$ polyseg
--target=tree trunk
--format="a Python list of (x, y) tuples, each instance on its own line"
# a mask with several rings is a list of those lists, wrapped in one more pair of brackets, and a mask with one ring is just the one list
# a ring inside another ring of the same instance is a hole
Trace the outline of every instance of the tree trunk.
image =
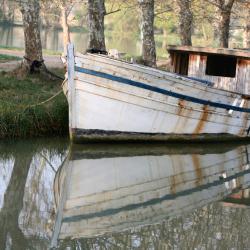
[(154, 0), (138, 0), (140, 11), (140, 23), (141, 36), (142, 44), (142, 59), (144, 64), (148, 66), (155, 67), (156, 67), (156, 53), (154, 35)]
[(250, 48), (250, 4), (245, 7), (249, 8), (247, 10), (247, 14), (245, 20), (245, 24), (243, 36), (243, 47), (246, 48)]
[(25, 55), (24, 60), (22, 66), (24, 68), (28, 71), (31, 70), (35, 70), (40, 67), (43, 63), (42, 47), (40, 33), (40, 27), (39, 23), (40, 19), (39, 16), (40, 8), (39, 1), (35, 0), (30, 0), (32, 1), (21, 1), (20, 4), (23, 21), (24, 30), (25, 48)]
[(64, 56), (68, 55), (67, 54), (67, 46), (69, 42), (70, 44), (70, 37), (68, 21), (67, 15), (67, 11), (66, 6), (62, 5), (60, 6), (61, 10), (61, 22), (63, 30), (63, 38), (64, 52)]
[(105, 0), (88, 0), (88, 18), (89, 38), (88, 49), (90, 50), (94, 50), (102, 52), (102, 51), (106, 51), (105, 41), (104, 30), (104, 17), (106, 13), (105, 4)]
[(224, 48), (228, 48), (229, 44), (229, 34), (230, 22), (230, 18), (231, 12), (224, 12), (223, 9), (220, 13), (220, 19), (218, 28), (219, 30), (219, 46)]
[(1, 227), (0, 234), (0, 247), (6, 246), (6, 242), (7, 240), (8, 234), (11, 236), (13, 249), (18, 249), (22, 250), (29, 249), (29, 240), (25, 238), (24, 233), (20, 230), (18, 222), (19, 215), (23, 207), (23, 200), (26, 182), (30, 166), (32, 159), (32, 153), (27, 153), (20, 155), (17, 153), (10, 181), (9, 182), (8, 187), (5, 193), (4, 198), (4, 204), (0, 212), (0, 223)]
[(219, 42), (219, 46), (224, 48), (228, 48), (229, 44), (229, 39), (230, 21), (232, 8), (235, 0), (228, 0), (226, 3), (225, 0), (217, 0), (218, 4), (219, 19), (218, 28)]
[(181, 41), (181, 44), (184, 45), (191, 46), (192, 44), (192, 38), (191, 40), (192, 33), (193, 15), (191, 9), (191, 0), (177, 0), (177, 2), (179, 9), (179, 33)]

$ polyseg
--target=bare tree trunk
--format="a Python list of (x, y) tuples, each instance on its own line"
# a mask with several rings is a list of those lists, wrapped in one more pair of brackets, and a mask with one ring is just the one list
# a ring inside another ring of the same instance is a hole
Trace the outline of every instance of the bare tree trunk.
[(220, 32), (219, 35), (219, 46), (221, 47), (228, 48), (229, 44), (229, 35), (230, 17), (231, 13), (225, 12), (222, 9), (220, 12), (220, 20), (218, 28)]
[(31, 69), (32, 72), (32, 68), (39, 68), (43, 63), (42, 47), (40, 33), (39, 16), (40, 8), (39, 1), (35, 0), (31, 0), (27, 1), (28, 0), (24, 1), (20, 1), (20, 4), (23, 21), (24, 30), (25, 46), (25, 55), (24, 60), (21, 68), (25, 68), (27, 72)]
[(247, 14), (245, 20), (245, 24), (243, 36), (243, 47), (246, 48), (250, 48), (250, 4), (249, 4), (247, 5), (246, 6), (247, 10)]
[(23, 200), (26, 182), (30, 166), (32, 159), (32, 153), (25, 153), (25, 155), (16, 155), (13, 170), (9, 184), (4, 196), (4, 205), (0, 212), (0, 223), (1, 227), (0, 234), (0, 246), (4, 248), (6, 244), (8, 234), (11, 236), (13, 249), (21, 249), (19, 250), (29, 249), (29, 241), (25, 237), (23, 233), (20, 229), (18, 223), (18, 218), (23, 206)]
[(1, 7), (2, 12), (3, 16), (3, 20), (6, 21), (7, 19), (7, 5), (6, 0), (2, 0)]
[(63, 38), (64, 52), (64, 56), (68, 55), (67, 54), (67, 46), (69, 42), (70, 44), (70, 35), (69, 30), (68, 19), (67, 10), (65, 5), (61, 5), (60, 7), (61, 11), (61, 22), (63, 30)]
[(141, 20), (140, 27), (141, 31), (142, 47), (142, 55), (143, 63), (148, 66), (155, 67), (156, 67), (156, 53), (154, 35), (154, 0), (138, 0), (140, 11), (140, 16)]
[(191, 40), (192, 34), (193, 16), (191, 9), (191, 0), (177, 0), (177, 2), (179, 9), (179, 32), (182, 46), (183, 45), (191, 46), (192, 44), (192, 38)]
[(88, 18), (89, 38), (88, 48), (89, 50), (98, 51), (106, 51), (105, 41), (104, 30), (104, 17), (106, 13), (105, 4), (105, 0), (88, 0)]
[(218, 31), (219, 37), (219, 46), (224, 48), (228, 48), (229, 44), (229, 39), (230, 21), (232, 8), (235, 0), (227, 0), (229, 1), (223, 0), (217, 0), (217, 3), (219, 15)]

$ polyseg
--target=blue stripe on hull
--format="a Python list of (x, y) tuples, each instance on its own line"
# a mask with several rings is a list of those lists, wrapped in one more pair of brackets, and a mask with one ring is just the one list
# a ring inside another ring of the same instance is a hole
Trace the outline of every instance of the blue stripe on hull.
[[(80, 221), (81, 220), (85, 220), (98, 217), (102, 217), (116, 214), (124, 211), (128, 211), (136, 209), (143, 207), (146, 207), (161, 203), (165, 201), (178, 199), (178, 197), (187, 196), (192, 194), (196, 192), (200, 192), (209, 188), (211, 188), (222, 185), (227, 182), (230, 181), (234, 180), (237, 178), (243, 177), (248, 174), (250, 173), (249, 169), (234, 174), (234, 175), (224, 178), (216, 180), (213, 182), (208, 183), (195, 187), (188, 189), (183, 190), (175, 194), (167, 194), (162, 197), (158, 198), (154, 198), (150, 200), (141, 203), (137, 203), (124, 206), (125, 207), (107, 209), (99, 212), (86, 214), (76, 215), (75, 215), (68, 217), (63, 218), (62, 222), (67, 222), (67, 223)], [(236, 188), (235, 190), (240, 190)]]
[(125, 78), (105, 73), (79, 67), (75, 66), (75, 71), (95, 76), (114, 81), (132, 86), (148, 90), (168, 96), (170, 96), (176, 98), (185, 100), (191, 102), (209, 106), (228, 110), (232, 110), (240, 112), (250, 113), (250, 109), (248, 108), (243, 108), (230, 105), (201, 99), (194, 97), (185, 95), (167, 90), (157, 87), (153, 86), (143, 83), (135, 81)]

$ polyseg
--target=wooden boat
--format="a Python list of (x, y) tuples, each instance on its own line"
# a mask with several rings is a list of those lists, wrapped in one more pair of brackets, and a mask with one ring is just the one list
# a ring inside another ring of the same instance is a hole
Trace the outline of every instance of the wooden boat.
[(240, 189), (244, 189), (250, 187), (249, 147), (245, 146), (236, 147), (232, 145), (225, 149), (231, 151), (224, 152), (212, 143), (203, 153), (197, 145), (183, 147), (177, 146), (137, 146), (127, 147), (110, 145), (98, 146), (86, 146), (82, 148), (73, 148), (67, 160), (57, 173), (54, 185), (55, 195), (57, 206), (57, 213), (54, 234), (51, 244), (55, 246), (58, 239), (89, 237), (93, 237), (125, 230), (139, 226), (161, 223), (163, 219), (175, 217), (187, 213), (212, 202), (222, 200), (232, 193)]
[[(160, 70), (109, 58), (108, 56), (96, 54), (86, 54), (74, 53), (73, 46), (71, 43), (68, 48), (68, 70), (67, 79), (64, 83), (63, 88), (69, 103), (70, 136), (74, 142), (110, 140), (127, 141), (139, 140), (143, 141), (182, 140), (213, 140), (244, 139), (249, 138), (250, 122), (249, 118), (250, 108), (249, 96), (247, 94), (219, 89), (211, 86), (203, 81), (199, 81), (174, 73), (170, 73)], [(249, 82), (248, 76), (245, 80), (246, 86)]]

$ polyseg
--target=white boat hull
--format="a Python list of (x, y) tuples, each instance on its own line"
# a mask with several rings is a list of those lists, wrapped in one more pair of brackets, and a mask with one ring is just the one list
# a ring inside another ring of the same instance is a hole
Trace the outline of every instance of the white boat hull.
[(184, 79), (179, 76), (158, 70), (114, 60), (103, 56), (95, 55), (79, 55), (73, 56), (73, 65), (69, 67), (69, 79), (64, 88), (69, 100), (70, 116), (70, 132), (73, 140), (77, 142), (87, 140), (199, 140), (210, 139), (221, 140), (235, 138), (247, 138), (249, 125), (249, 102), (247, 98), (239, 94), (208, 87), (188, 79)]
[(154, 150), (154, 147), (132, 149), (128, 148), (125, 152), (118, 146), (114, 147), (105, 145), (101, 151), (95, 146), (89, 150), (85, 147), (81, 151), (71, 150), (71, 155), (57, 174), (55, 182), (55, 196), (57, 200), (57, 228), (54, 232), (54, 239), (77, 238), (84, 237), (88, 238), (111, 233), (118, 232), (139, 226), (150, 225), (160, 223), (167, 218), (177, 217), (213, 202), (222, 200), (232, 193), (240, 189), (248, 188), (250, 184), (250, 174), (247, 147), (240, 147), (225, 153), (217, 153), (213, 152), (209, 154), (197, 153), (197, 147), (187, 147), (187, 154), (183, 146), (183, 154), (173, 147), (169, 148), (160, 147)]

